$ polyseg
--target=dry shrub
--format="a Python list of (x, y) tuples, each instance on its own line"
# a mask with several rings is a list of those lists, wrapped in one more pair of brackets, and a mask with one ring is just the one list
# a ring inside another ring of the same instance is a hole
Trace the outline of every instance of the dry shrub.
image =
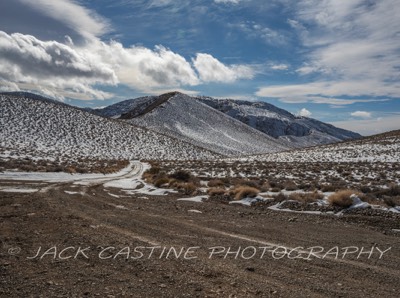
[(280, 193), (276, 196), (274, 196), (274, 200), (277, 202), (281, 202), (287, 200), (287, 199), (286, 195), (281, 192), (278, 192)]
[(316, 192), (313, 192), (309, 193), (292, 193), (289, 197), (290, 200), (293, 200), (298, 201), (302, 203), (313, 203), (318, 201), (319, 200), (323, 199), (324, 196), (320, 193)]
[(269, 190), (271, 187), (268, 181), (264, 181), (261, 185), (260, 190), (261, 192), (265, 192), (269, 191)]
[(155, 180), (154, 185), (157, 187), (161, 187), (161, 186), (169, 183), (170, 179), (164, 176), (162, 177), (160, 177)]
[(195, 194), (197, 192), (197, 188), (195, 184), (192, 182), (188, 182), (184, 183), (177, 183), (176, 186), (177, 189), (184, 192), (185, 194), (190, 195)]
[(298, 189), (298, 187), (296, 183), (292, 181), (288, 181), (286, 182), (285, 182), (284, 186), (287, 191), (293, 191)]
[(151, 175), (155, 175), (159, 174), (161, 170), (160, 167), (156, 166), (152, 167), (145, 172), (146, 173)]
[(257, 181), (245, 179), (235, 179), (237, 180), (233, 181), (235, 187), (246, 186), (254, 188), (258, 188), (259, 187), (259, 183)]
[(220, 179), (213, 179), (209, 181), (207, 185), (209, 186), (207, 187), (222, 187), (226, 184)]
[(355, 190), (346, 189), (348, 190), (340, 190), (337, 192), (328, 197), (328, 201), (332, 206), (343, 207), (341, 208), (346, 208), (350, 207), (353, 203), (353, 201), (351, 197), (353, 194), (361, 198), (363, 194)]
[(66, 172), (72, 174), (76, 173), (76, 172), (75, 168), (71, 167), (67, 167), (66, 170)]
[(192, 177), (192, 175), (188, 172), (183, 170), (179, 170), (169, 175), (169, 177), (179, 181), (188, 182), (189, 182)]
[(277, 187), (273, 187), (271, 190), (271, 192), (277, 193), (281, 191), (281, 189)]
[(324, 184), (320, 186), (322, 187), (320, 188), (322, 192), (332, 192), (337, 190), (338, 188), (338, 186), (336, 185), (328, 184)]
[(383, 199), (385, 204), (389, 207), (393, 207), (400, 206), (400, 196), (395, 196), (397, 197), (386, 197)]
[(216, 187), (212, 188), (210, 188), (207, 192), (211, 197), (214, 196), (223, 195), (227, 192), (224, 189)]
[(256, 197), (260, 191), (256, 188), (248, 186), (240, 186), (238, 187), (237, 187), (232, 190), (232, 194), (234, 195), (235, 199), (236, 200), (240, 200), (247, 197)]

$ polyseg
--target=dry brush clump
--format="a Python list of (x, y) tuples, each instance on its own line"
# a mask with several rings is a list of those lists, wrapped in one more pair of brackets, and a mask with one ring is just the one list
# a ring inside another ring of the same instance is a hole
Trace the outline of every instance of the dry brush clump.
[(151, 168), (143, 173), (143, 178), (145, 181), (154, 185), (157, 187), (169, 187), (188, 195), (196, 194), (198, 192), (199, 180), (188, 172), (183, 170), (178, 170), (169, 174), (168, 174), (159, 167), (157, 166)]
[(259, 194), (260, 190), (254, 187), (246, 186), (238, 186), (240, 187), (236, 187), (230, 191), (230, 194), (234, 196), (235, 200), (240, 200), (247, 197), (253, 198), (257, 196)]
[(213, 188), (209, 188), (207, 192), (210, 197), (218, 196), (222, 196), (226, 194), (228, 192), (225, 189), (217, 187), (211, 187)]
[(284, 188), (288, 191), (293, 191), (298, 189), (298, 187), (296, 183), (294, 181), (290, 180), (288, 182), (287, 180), (284, 184)]
[(212, 188), (217, 187), (224, 187), (225, 185), (224, 181), (223, 181), (220, 179), (210, 179), (212, 180), (208, 181), (207, 186)]
[(315, 192), (303, 193), (293, 193), (289, 195), (289, 200), (294, 200), (304, 204), (313, 203), (323, 199), (324, 195), (316, 191)]
[(384, 203), (389, 207), (395, 207), (400, 206), (400, 196), (397, 196), (393, 197), (387, 197), (383, 199)]
[(363, 194), (356, 190), (346, 189), (344, 190), (340, 190), (333, 194), (329, 196), (328, 201), (330, 205), (343, 208), (347, 208), (351, 206), (353, 204), (353, 200), (352, 196), (354, 195), (360, 198), (360, 200), (363, 196)]

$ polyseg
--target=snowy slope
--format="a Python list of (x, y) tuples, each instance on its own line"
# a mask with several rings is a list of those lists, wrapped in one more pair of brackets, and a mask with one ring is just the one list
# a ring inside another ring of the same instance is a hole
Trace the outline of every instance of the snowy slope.
[(332, 126), (317, 120), (305, 117), (297, 117), (287, 111), (270, 104), (263, 102), (253, 102), (237, 100), (223, 99), (215, 99), (208, 97), (203, 97), (199, 99), (204, 103), (244, 123), (275, 138), (280, 138), (288, 141), (295, 147), (299, 148), (304, 147), (322, 144), (326, 144), (344, 140), (362, 137), (359, 134)]
[(36, 158), (55, 158), (92, 157), (105, 159), (109, 158), (150, 159), (206, 159), (215, 157), (215, 154), (179, 140), (128, 124), (120, 120), (116, 120), (100, 117), (67, 105), (43, 99), (32, 99), (28, 96), (0, 95), (0, 157), (7, 157), (30, 156)]
[(276, 152), (289, 149), (284, 142), (277, 140), (230, 117), (202, 103), (195, 98), (179, 93), (170, 93), (157, 97), (141, 98), (136, 101), (128, 101), (123, 104), (123, 107), (130, 106), (132, 110), (118, 110), (118, 106), (112, 106), (103, 110), (103, 115), (119, 116), (124, 119), (130, 123), (172, 136), (186, 141), (206, 149), (226, 155), (250, 154)]
[(308, 148), (271, 154), (253, 156), (240, 159), (241, 160), (273, 162), (400, 162), (400, 130), (390, 132), (356, 140), (342, 142), (334, 144), (324, 145)]

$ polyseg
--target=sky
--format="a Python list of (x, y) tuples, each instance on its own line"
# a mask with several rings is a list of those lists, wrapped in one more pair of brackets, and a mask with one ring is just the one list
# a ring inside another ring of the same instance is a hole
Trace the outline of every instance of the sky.
[(122, 100), (148, 95), (156, 95), (175, 90), (189, 94), (256, 101), (265, 101), (298, 115), (310, 117), (367, 135), (400, 128), (400, 17), (399, 0), (147, 0), (1, 0), (0, 5), (0, 91), (30, 91), (82, 107), (102, 107)]

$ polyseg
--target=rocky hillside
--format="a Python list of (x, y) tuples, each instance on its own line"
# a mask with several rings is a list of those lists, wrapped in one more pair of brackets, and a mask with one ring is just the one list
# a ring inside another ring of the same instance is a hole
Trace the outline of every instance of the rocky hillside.
[(293, 115), (287, 111), (270, 104), (263, 102), (254, 102), (238, 100), (222, 99), (215, 99), (208, 97), (201, 97), (200, 101), (270, 136), (286, 140), (294, 146), (299, 148), (316, 145), (332, 143), (344, 140), (359, 138), (361, 137), (359, 134), (332, 126), (332, 125), (310, 118)]

